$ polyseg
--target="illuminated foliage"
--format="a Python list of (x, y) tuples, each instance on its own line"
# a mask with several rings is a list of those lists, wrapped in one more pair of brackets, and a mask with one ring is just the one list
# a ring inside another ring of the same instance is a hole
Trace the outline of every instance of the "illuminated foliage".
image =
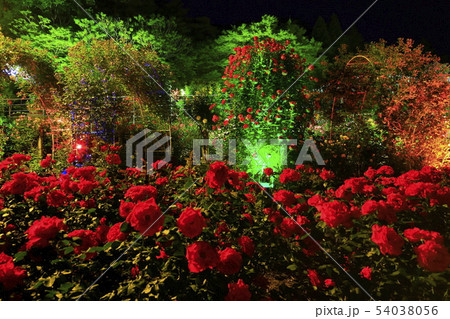
[(348, 63), (353, 55), (346, 54), (345, 49), (329, 68), (329, 72), (324, 84), (325, 92), (323, 99), (326, 115), (334, 117), (335, 121), (344, 121), (348, 112), (360, 112), (372, 114), (374, 120), (385, 129), (389, 152), (394, 154), (409, 167), (417, 167), (423, 164), (435, 164), (442, 160), (443, 149), (448, 143), (448, 125), (447, 118), (450, 102), (450, 84), (446, 79), (450, 72), (449, 67), (439, 63), (439, 58), (423, 51), (423, 46), (415, 46), (412, 40), (399, 39), (398, 44), (389, 46), (383, 41), (369, 45), (359, 54), (367, 58), (366, 63)]
[[(261, 41), (255, 36), (254, 44), (235, 48), (235, 54), (229, 56), (229, 64), (226, 68), (223, 77), (225, 85), (222, 90), (224, 97), (217, 105), (211, 106), (217, 114), (212, 120), (217, 124), (213, 128), (231, 138), (246, 139), (254, 143), (262, 139), (272, 140), (270, 139), (281, 140), (302, 138), (307, 128), (313, 120), (313, 109), (309, 100), (311, 96), (311, 89), (316, 81), (310, 74), (313, 68), (307, 68), (304, 58), (300, 57), (290, 46), (289, 40), (282, 43), (269, 39)], [(238, 163), (241, 157), (250, 155), (256, 157), (257, 149), (251, 147), (246, 150), (238, 151)], [(261, 159), (263, 163), (258, 168), (260, 174), (264, 167), (268, 167), (267, 159)], [(279, 146), (271, 147), (272, 151), (264, 156), (268, 158)], [(303, 77), (287, 92), (283, 91), (292, 85), (301, 76)]]
[[(79, 135), (88, 132), (96, 132), (110, 139), (117, 120), (120, 116), (127, 116), (135, 109), (142, 117), (151, 115), (163, 118), (167, 115), (168, 109), (159, 93), (164, 76), (165, 69), (160, 63), (155, 53), (148, 48), (138, 51), (127, 45), (123, 49), (112, 40), (94, 41), (88, 46), (85, 42), (81, 42), (71, 49), (69, 55), (69, 62), (64, 74), (60, 75), (61, 83), (64, 87), (64, 92), (62, 96), (62, 103), (73, 119), (75, 126), (75, 133)], [(131, 59), (139, 63), (138, 64), (130, 62)]]

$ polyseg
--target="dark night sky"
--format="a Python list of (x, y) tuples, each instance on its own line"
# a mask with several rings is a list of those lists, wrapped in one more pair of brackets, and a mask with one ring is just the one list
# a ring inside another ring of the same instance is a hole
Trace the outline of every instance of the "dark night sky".
[[(358, 29), (363, 35), (366, 41), (375, 41), (381, 38), (393, 43), (398, 37), (411, 38), (417, 41), (426, 39), (438, 55), (450, 55), (450, 0), (379, 0), (356, 25)], [(189, 11), (189, 15), (193, 17), (205, 16), (210, 17), (213, 24), (222, 25), (239, 24), (243, 22), (258, 21), (263, 14), (269, 14), (284, 18), (298, 19), (311, 29), (319, 15), (328, 20), (332, 13), (336, 13), (339, 17), (344, 31), (366, 9), (375, 1), (372, 0), (267, 0), (181, 0)]]

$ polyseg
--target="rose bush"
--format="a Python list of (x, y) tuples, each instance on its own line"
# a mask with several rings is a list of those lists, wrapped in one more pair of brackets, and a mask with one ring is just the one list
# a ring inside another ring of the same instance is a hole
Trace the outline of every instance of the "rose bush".
[[(16, 154), (0, 162), (0, 299), (5, 300), (103, 300), (363, 300), (370, 298), (341, 270), (341, 266), (376, 300), (438, 300), (447, 299), (450, 256), (448, 250), (448, 221), (450, 198), (449, 169), (424, 168), (395, 176), (391, 167), (370, 168), (360, 177), (347, 179), (342, 183), (336, 181), (333, 172), (302, 165), (283, 171), (272, 189), (264, 190), (245, 173), (219, 162), (192, 167), (165, 165), (150, 176), (131, 168), (121, 170), (113, 163), (101, 168), (90, 166), (66, 168), (62, 174), (56, 171), (51, 160), (41, 175), (28, 169), (29, 156)], [(90, 290), (85, 290), (107, 270), (105, 274)]]

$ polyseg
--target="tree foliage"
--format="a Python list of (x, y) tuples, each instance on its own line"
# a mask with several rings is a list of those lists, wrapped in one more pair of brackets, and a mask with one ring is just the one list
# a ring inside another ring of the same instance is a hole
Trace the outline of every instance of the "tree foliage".
[(54, 92), (58, 90), (57, 82), (50, 58), (46, 53), (38, 50), (33, 50), (29, 43), (20, 39), (12, 39), (3, 35), (0, 30), (0, 67), (1, 69), (0, 76), (4, 85), (13, 82), (18, 96), (32, 98), (32, 105), (36, 108), (47, 108), (52, 109)]
[(306, 30), (302, 28), (290, 21), (283, 25), (275, 16), (266, 15), (261, 18), (261, 21), (248, 24), (243, 24), (238, 26), (234, 26), (229, 30), (225, 30), (221, 36), (216, 40), (217, 49), (222, 59), (227, 58), (234, 48), (241, 47), (253, 43), (253, 37), (257, 37), (261, 39), (265, 39), (269, 38), (279, 42), (290, 41), (292, 48), (309, 62), (311, 62), (317, 54), (321, 47), (321, 43), (306, 38)]
[(149, 47), (137, 50), (128, 45), (123, 48), (111, 40), (95, 40), (89, 45), (83, 41), (79, 42), (76, 46), (70, 49), (68, 63), (64, 73), (60, 74), (60, 82), (64, 89), (61, 99), (62, 105), (70, 112), (79, 133), (90, 131), (99, 131), (112, 135), (116, 120), (121, 116), (127, 116), (134, 108), (143, 117), (151, 115), (162, 118), (167, 117), (168, 110), (166, 96), (160, 91), (166, 78), (166, 70), (159, 60), (156, 54)]
[(156, 15), (148, 18), (139, 15), (132, 18), (122, 19), (113, 18), (102, 13), (95, 15), (95, 21), (88, 18), (74, 19), (75, 26), (61, 27), (54, 24), (51, 19), (41, 16), (33, 16), (30, 11), (25, 11), (22, 18), (18, 19), (14, 24), (13, 32), (23, 39), (31, 42), (34, 48), (47, 51), (55, 58), (56, 66), (59, 70), (63, 69), (67, 62), (67, 54), (70, 48), (75, 46), (78, 42), (83, 41), (89, 43), (94, 40), (104, 40), (112, 38), (120, 44), (131, 44), (136, 50), (148, 46), (157, 53), (161, 60), (172, 68), (174, 75), (178, 81), (185, 82), (192, 76), (191, 58), (192, 48), (190, 40), (179, 33), (175, 19)]
[(447, 118), (450, 105), (450, 85), (445, 75), (449, 73), (448, 66), (439, 63), (439, 58), (423, 51), (422, 46), (415, 46), (412, 40), (399, 39), (397, 45), (388, 45), (385, 41), (369, 44), (357, 54), (366, 58), (360, 61), (354, 60), (349, 64), (350, 59), (355, 55), (343, 51), (330, 67), (325, 85), (324, 105), (328, 105), (328, 109), (331, 113), (331, 101), (337, 97), (334, 111), (335, 115), (340, 113), (341, 120), (345, 118), (345, 112), (354, 112), (369, 111), (374, 115), (374, 119), (388, 131), (386, 137), (389, 141), (391, 151), (411, 166), (415, 167), (425, 164), (436, 164), (446, 155), (442, 153), (448, 139), (448, 125)]

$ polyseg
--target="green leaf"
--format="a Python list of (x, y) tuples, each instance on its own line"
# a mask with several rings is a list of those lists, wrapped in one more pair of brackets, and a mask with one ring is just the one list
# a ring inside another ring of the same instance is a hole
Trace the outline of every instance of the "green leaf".
[(298, 267), (296, 266), (298, 265), (292, 264), (286, 267), (288, 270), (294, 271), (297, 270)]
[(72, 253), (74, 251), (74, 247), (66, 247), (64, 250), (64, 254), (66, 255)]
[(65, 293), (71, 289), (74, 285), (73, 283), (69, 282), (64, 282), (66, 283), (62, 283), (59, 287), (59, 290), (63, 293)]
[(123, 222), (120, 228), (120, 231), (124, 233), (128, 233), (132, 231), (132, 228), (130, 224), (126, 222)]
[(22, 251), (17, 253), (14, 255), (14, 261), (17, 262), (18, 262), (24, 259), (24, 258), (27, 254), (27, 252), (26, 251)]
[(44, 286), (48, 287), (52, 287), (54, 285), (56, 278), (56, 276), (51, 276), (53, 277), (46, 278), (44, 282)]

